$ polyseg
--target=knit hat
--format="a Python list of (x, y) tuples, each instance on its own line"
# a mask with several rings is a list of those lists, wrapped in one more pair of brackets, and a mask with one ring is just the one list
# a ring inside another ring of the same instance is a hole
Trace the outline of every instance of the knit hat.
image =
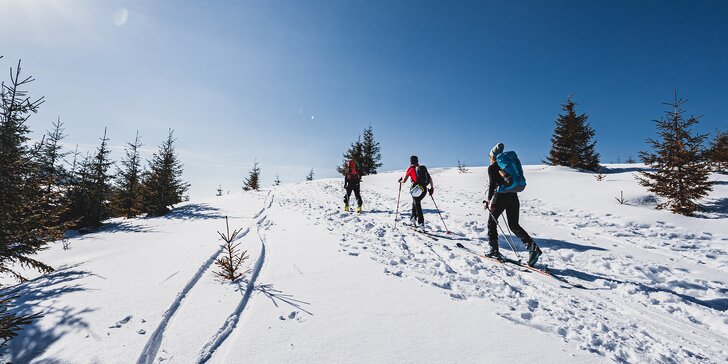
[(495, 158), (496, 156), (504, 151), (504, 144), (502, 143), (498, 143), (491, 149), (489, 155), (491, 158)]
[(418, 157), (413, 155), (413, 156), (410, 157), (410, 163), (411, 165), (418, 164)]

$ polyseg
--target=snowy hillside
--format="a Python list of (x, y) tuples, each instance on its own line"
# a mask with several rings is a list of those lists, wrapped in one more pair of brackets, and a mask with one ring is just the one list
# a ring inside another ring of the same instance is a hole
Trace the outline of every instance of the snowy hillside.
[[(19, 286), (23, 312), (42, 311), (45, 315), (10, 343), (4, 359), (14, 362), (110, 363), (151, 362), (277, 363), (282, 362), (450, 362), (467, 363), (498, 362), (728, 362), (728, 177), (719, 175), (703, 217), (684, 217), (653, 209), (655, 202), (635, 180), (633, 167), (618, 164), (602, 182), (590, 175), (559, 167), (528, 166), (524, 169), (530, 185), (521, 195), (522, 225), (545, 251), (540, 264), (578, 287), (514, 266), (495, 263), (456, 247), (457, 242), (482, 253), (487, 245), (483, 197), (487, 176), (484, 168), (473, 168), (465, 175), (453, 169), (431, 170), (436, 188), (435, 199), (452, 234), (447, 234), (429, 196), (424, 202), (426, 218), (438, 241), (402, 226), (393, 229), (399, 172), (365, 177), (362, 184), (365, 214), (342, 213), (343, 180), (321, 180), (280, 186), (264, 191), (232, 194), (182, 205), (165, 218), (112, 220), (104, 230), (70, 239), (70, 251), (57, 243), (38, 257), (58, 270)], [(244, 228), (240, 241), (250, 256), (245, 267), (251, 270), (238, 285), (220, 284), (213, 275), (215, 259), (222, 249), (216, 230), (223, 230), (226, 214), (234, 228)], [(409, 199), (403, 190), (400, 213), (409, 214)], [(515, 256), (505, 241), (501, 240), (501, 252)], [(622, 190), (627, 203), (621, 206), (615, 199)]]

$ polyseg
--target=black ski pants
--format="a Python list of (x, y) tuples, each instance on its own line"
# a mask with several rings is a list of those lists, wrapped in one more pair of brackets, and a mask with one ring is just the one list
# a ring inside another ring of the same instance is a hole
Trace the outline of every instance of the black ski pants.
[(509, 228), (530, 250), (533, 240), (525, 230), (519, 225), (519, 216), (520, 204), (517, 193), (496, 193), (493, 198), (490, 207), (492, 215), (489, 219), (487, 224), (489, 241), (491, 246), (498, 246), (498, 231), (497, 220), (505, 210)]
[(360, 193), (360, 185), (348, 185), (346, 188), (346, 193), (344, 199), (345, 204), (349, 206), (349, 202), (350, 196), (352, 192), (353, 191), (358, 204), (357, 206), (361, 207), (363, 203)]
[(418, 197), (413, 197), (413, 200), (411, 216), (412, 218), (416, 218), (419, 225), (424, 224), (424, 216), (421, 205), (421, 201), (425, 198), (427, 194), (427, 190), (425, 188), (425, 191)]

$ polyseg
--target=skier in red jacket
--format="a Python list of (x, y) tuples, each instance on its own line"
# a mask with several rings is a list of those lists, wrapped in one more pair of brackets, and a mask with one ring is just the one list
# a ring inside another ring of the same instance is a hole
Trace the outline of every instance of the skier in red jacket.
[(399, 183), (405, 183), (409, 177), (412, 181), (412, 185), (410, 189), (410, 193), (413, 199), (411, 218), (413, 225), (418, 224), (424, 227), (424, 217), (421, 205), (421, 201), (426, 197), (428, 191), (427, 186), (430, 185), (429, 193), (432, 195), (434, 192), (434, 184), (430, 175), (425, 166), (420, 166), (418, 160), (418, 156), (411, 156), (410, 161), (411, 165), (407, 170), (405, 176), (399, 179)]

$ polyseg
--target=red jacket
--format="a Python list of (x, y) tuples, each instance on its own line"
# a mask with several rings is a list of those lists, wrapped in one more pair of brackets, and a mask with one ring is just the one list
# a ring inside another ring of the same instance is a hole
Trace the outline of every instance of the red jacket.
[(413, 165), (408, 168), (406, 172), (406, 176), (410, 178), (412, 181), (412, 182), (416, 184), (417, 183), (416, 166)]

